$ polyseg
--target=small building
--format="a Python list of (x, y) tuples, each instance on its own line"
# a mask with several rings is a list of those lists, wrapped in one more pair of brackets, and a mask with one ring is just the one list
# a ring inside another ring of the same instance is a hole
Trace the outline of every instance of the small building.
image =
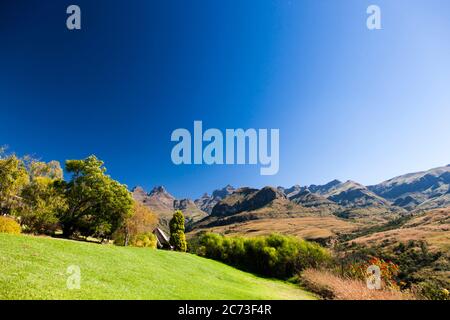
[(160, 228), (156, 228), (153, 232), (157, 239), (157, 247), (160, 249), (172, 250), (173, 248), (170, 244), (170, 239)]

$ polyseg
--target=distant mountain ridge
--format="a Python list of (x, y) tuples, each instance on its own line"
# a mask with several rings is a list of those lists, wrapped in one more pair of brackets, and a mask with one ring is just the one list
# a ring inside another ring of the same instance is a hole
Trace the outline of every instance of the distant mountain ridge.
[(237, 189), (233, 193), (217, 203), (213, 209), (211, 215), (194, 224), (192, 228), (206, 228), (214, 226), (225, 225), (253, 220), (276, 218), (281, 218), (305, 216), (314, 213), (318, 213), (314, 209), (306, 208), (291, 201), (278, 189), (269, 186), (261, 189), (257, 189), (245, 187)]
[(244, 211), (248, 211), (260, 209), (276, 199), (281, 199), (286, 200), (286, 195), (275, 189), (270, 187), (266, 187), (260, 190), (245, 187), (237, 190), (216, 205), (213, 209), (211, 215), (214, 216), (226, 216), (243, 212)]
[(396, 177), (376, 185), (367, 187), (378, 195), (410, 210), (419, 209), (431, 209), (441, 207), (450, 206), (450, 165), (436, 168), (430, 170), (407, 174)]
[(402, 208), (407, 211), (422, 210), (426, 210), (450, 206), (450, 165), (425, 171), (410, 173), (393, 178), (376, 185), (366, 186), (350, 180), (344, 183), (338, 180), (334, 180), (324, 185), (313, 185), (301, 187), (298, 185), (288, 188), (278, 187), (278, 189), (283, 191), (288, 198), (300, 204), (311, 205), (311, 199), (306, 199), (296, 196), (308, 190), (313, 195), (324, 197), (317, 203), (323, 203), (323, 198), (331, 201), (341, 206), (349, 208), (361, 208), (374, 206), (395, 209)]
[(301, 186), (297, 185), (287, 188), (280, 186), (276, 188), (270, 186), (260, 189), (245, 187), (236, 189), (230, 185), (213, 191), (210, 196), (207, 192), (197, 200), (177, 199), (166, 191), (164, 187), (157, 187), (147, 194), (142, 187), (133, 188), (133, 197), (157, 213), (163, 226), (167, 226), (174, 210), (179, 209), (183, 211), (189, 224), (199, 226), (209, 224), (227, 223), (272, 217), (287, 217), (299, 215), (334, 215), (338, 217), (358, 220), (362, 218), (388, 220), (412, 212), (446, 207), (450, 206), (450, 165), (424, 171), (402, 175), (372, 186), (365, 186), (354, 181), (349, 180), (345, 182), (334, 180), (322, 185)]
[(166, 191), (165, 187), (158, 186), (148, 193), (141, 187), (135, 187), (132, 191), (133, 198), (147, 207), (158, 216), (159, 224), (163, 229), (168, 230), (168, 226), (169, 222), (172, 217), (175, 210), (182, 210), (188, 224), (203, 219), (207, 214), (197, 207), (197, 206), (191, 199), (177, 199), (172, 195)]
[(200, 198), (194, 201), (197, 206), (203, 211), (208, 213), (210, 215), (214, 207), (219, 201), (232, 194), (235, 190), (235, 188), (230, 185), (228, 185), (224, 187), (225, 188), (215, 190), (213, 191), (211, 196), (209, 196), (207, 192)]

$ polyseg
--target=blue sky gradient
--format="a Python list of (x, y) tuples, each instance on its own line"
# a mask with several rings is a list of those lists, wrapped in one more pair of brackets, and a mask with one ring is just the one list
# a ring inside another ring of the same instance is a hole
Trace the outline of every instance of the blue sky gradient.
[[(75, 1), (27, 1), (5, 0), (0, 3), (0, 142), (19, 154), (33, 154), (45, 160), (83, 158), (93, 153), (106, 162), (109, 174), (131, 187), (141, 185), (148, 189), (161, 184), (178, 197), (199, 197), (202, 193), (229, 184), (237, 186), (300, 185), (325, 183), (335, 178), (373, 184), (400, 174), (450, 164), (450, 2), (443, 0), (407, 0), (385, 1), (344, 0), (300, 1), (291, 0), (225, 1), (190, 0), (154, 1), (79, 0)], [(274, 176), (259, 176), (259, 166), (175, 166), (170, 159), (172, 131), (178, 128), (192, 129), (194, 120), (202, 120), (205, 128), (280, 128), (280, 172)], [(82, 31), (70, 31), (65, 28), (66, 7), (77, 3), (82, 9)], [(366, 8), (371, 4), (380, 5), (382, 12), (382, 30), (370, 31), (366, 28)]]

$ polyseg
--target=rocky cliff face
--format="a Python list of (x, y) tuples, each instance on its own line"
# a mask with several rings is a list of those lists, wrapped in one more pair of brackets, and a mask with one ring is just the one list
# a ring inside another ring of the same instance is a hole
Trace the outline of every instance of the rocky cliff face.
[(241, 188), (237, 190), (232, 194), (221, 201), (213, 208), (211, 215), (214, 216), (227, 216), (245, 211), (256, 210), (265, 206), (276, 199), (281, 199), (286, 200), (286, 196), (275, 188), (270, 187), (266, 187), (260, 190), (249, 188)]
[(295, 185), (289, 188), (285, 188), (280, 186), (276, 189), (281, 192), (289, 199), (293, 198), (294, 197), (298, 194), (304, 191), (305, 191), (306, 187), (302, 187), (298, 185)]
[(163, 187), (159, 186), (154, 188), (149, 194), (141, 187), (134, 188), (132, 192), (133, 198), (147, 207), (157, 215), (159, 219), (159, 224), (164, 230), (168, 230), (168, 224), (175, 210), (181, 210), (185, 216), (187, 224), (195, 222), (203, 218), (208, 215), (198, 208), (192, 200), (188, 199), (177, 199), (172, 195)]
[(235, 190), (232, 186), (228, 185), (222, 189), (218, 189), (213, 191), (211, 196), (206, 193), (200, 198), (196, 200), (195, 199), (195, 203), (201, 210), (210, 214), (215, 205), (223, 199), (232, 194)]

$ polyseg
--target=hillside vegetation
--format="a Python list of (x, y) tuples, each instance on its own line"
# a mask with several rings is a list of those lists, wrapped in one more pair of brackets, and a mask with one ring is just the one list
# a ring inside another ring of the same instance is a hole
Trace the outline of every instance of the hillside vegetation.
[(376, 232), (356, 238), (353, 242), (368, 245), (380, 244), (392, 246), (401, 242), (405, 243), (412, 240), (419, 241), (425, 241), (429, 244), (431, 249), (440, 250), (447, 252), (450, 252), (450, 208), (445, 208), (441, 209), (436, 209), (411, 217), (402, 225), (392, 230)]
[[(158, 250), (103, 245), (65, 240), (18, 235), (0, 234), (0, 299), (211, 299), (315, 299), (312, 295), (289, 283), (262, 278), (238, 270), (215, 261), (188, 254)], [(81, 271), (81, 285), (79, 290), (69, 290), (66, 283), (68, 278), (67, 269), (71, 265), (79, 266)]]

